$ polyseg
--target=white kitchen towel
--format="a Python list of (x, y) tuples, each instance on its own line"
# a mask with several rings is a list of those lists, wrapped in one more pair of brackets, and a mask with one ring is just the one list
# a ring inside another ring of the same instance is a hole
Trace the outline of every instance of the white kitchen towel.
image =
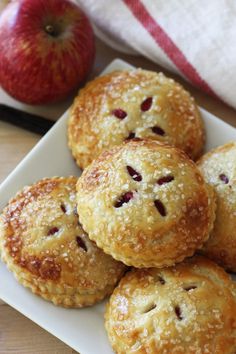
[(116, 43), (126, 51), (130, 48), (168, 69), (178, 73), (194, 85), (226, 102), (236, 108), (236, 0), (230, 0), (111, 0), (77, 0), (79, 4), (85, 11), (97, 28), (99, 32), (105, 34), (104, 38), (111, 45)]

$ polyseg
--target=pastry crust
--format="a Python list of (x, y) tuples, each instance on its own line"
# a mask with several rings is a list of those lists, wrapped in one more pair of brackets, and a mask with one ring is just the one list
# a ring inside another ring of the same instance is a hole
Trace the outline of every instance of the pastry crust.
[(68, 127), (68, 143), (77, 164), (83, 169), (91, 163), (94, 158), (98, 157), (101, 152), (121, 143), (125, 140), (133, 137), (153, 139), (166, 142), (183, 150), (193, 159), (198, 158), (202, 153), (205, 137), (203, 123), (198, 109), (192, 97), (181, 85), (159, 73), (137, 69), (129, 71), (117, 71), (98, 78), (90, 82), (81, 90), (75, 100), (70, 112)]
[(107, 306), (105, 316), (105, 325), (111, 345), (117, 354), (170, 354), (210, 354), (234, 354), (236, 350), (236, 299), (234, 295), (235, 285), (224, 270), (209, 260), (202, 257), (193, 257), (174, 267), (163, 269), (150, 268), (146, 269), (135, 269), (127, 273), (113, 293)]
[(103, 298), (112, 291), (117, 282), (123, 274), (125, 266), (102, 252), (88, 237), (79, 223), (76, 208), (76, 177), (55, 177), (41, 180), (32, 186), (26, 187), (13, 198), (6, 207), (0, 217), (0, 243), (1, 257), (20, 283), (29, 288), (36, 294), (58, 305), (66, 307), (81, 307), (91, 305)]
[(209, 257), (228, 270), (236, 272), (236, 142), (230, 142), (211, 151), (203, 156), (198, 165), (201, 170), (206, 181), (214, 188), (217, 200), (216, 218), (213, 230), (208, 241), (202, 251)]
[(128, 265), (139, 267), (157, 267), (170, 266), (193, 254), (207, 239), (212, 228), (215, 215), (215, 201), (213, 191), (204, 181), (194, 162), (190, 160), (183, 151), (152, 140), (132, 140), (105, 152), (89, 166), (85, 169), (77, 184), (77, 204), (81, 223), (91, 239), (108, 254)]

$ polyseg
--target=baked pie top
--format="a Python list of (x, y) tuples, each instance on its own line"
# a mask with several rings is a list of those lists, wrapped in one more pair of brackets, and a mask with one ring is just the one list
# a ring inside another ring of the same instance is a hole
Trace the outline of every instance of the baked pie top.
[(25, 188), (12, 199), (3, 211), (0, 220), (0, 246), (2, 258), (13, 272), (28, 283), (29, 287), (38, 292), (34, 287), (42, 287), (42, 293), (47, 291), (55, 294), (78, 293), (86, 295), (106, 291), (108, 287), (114, 286), (123, 273), (125, 266), (114, 260), (97, 247), (95, 243), (90, 240), (78, 221), (78, 216), (76, 208), (76, 177), (55, 177), (41, 180), (33, 185)]
[(204, 252), (208, 256), (227, 269), (236, 272), (236, 142), (230, 142), (211, 151), (203, 156), (198, 163), (198, 165), (201, 170), (206, 181), (214, 188), (217, 199), (216, 219), (214, 225), (214, 227), (210, 237), (204, 248)]
[(203, 123), (198, 109), (192, 97), (181, 85), (159, 73), (139, 69), (128, 71), (117, 71), (97, 78), (89, 83), (81, 90), (75, 100), (70, 112), (68, 131), (69, 145), (79, 166), (84, 168), (103, 151), (130, 139), (137, 137), (163, 141), (182, 149), (193, 159), (199, 157), (202, 151), (204, 142), (204, 134)]
[(193, 257), (174, 267), (162, 269), (153, 268), (134, 270), (127, 273), (113, 293), (107, 306), (105, 317), (105, 324), (112, 347), (117, 354), (142, 354), (146, 353), (153, 354), (164, 353), (213, 354), (234, 354), (236, 350), (236, 310), (235, 285), (224, 270), (209, 260), (199, 257)]
[(77, 184), (77, 202), (80, 221), (90, 238), (107, 253), (128, 265), (132, 265), (136, 267), (158, 267), (169, 266), (181, 261), (187, 256), (191, 256), (207, 239), (213, 223), (215, 206), (212, 190), (204, 181), (198, 169), (185, 153), (177, 149), (152, 140), (133, 140), (105, 152), (84, 171)]

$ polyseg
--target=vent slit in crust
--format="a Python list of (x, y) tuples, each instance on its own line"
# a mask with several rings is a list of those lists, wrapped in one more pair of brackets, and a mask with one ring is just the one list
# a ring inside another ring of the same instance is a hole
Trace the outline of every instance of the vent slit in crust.
[(139, 173), (130, 166), (128, 166), (126, 167), (129, 174), (132, 178), (134, 180), (138, 182), (142, 181), (142, 177), (140, 173)]
[(153, 98), (151, 97), (146, 98), (143, 102), (142, 102), (140, 107), (142, 112), (146, 112), (146, 111), (150, 110), (150, 109), (152, 105)]
[(167, 215), (165, 206), (164, 205), (160, 200), (155, 200), (154, 203), (156, 208), (160, 214), (161, 216), (165, 217)]
[(78, 246), (84, 250), (86, 253), (87, 251), (87, 247), (84, 241), (80, 236), (76, 236), (76, 241)]
[(114, 206), (116, 207), (114, 208), (119, 208), (123, 206), (123, 204), (125, 204), (129, 202), (133, 197), (133, 194), (135, 194), (131, 191), (129, 191), (127, 192), (120, 197), (116, 202)]

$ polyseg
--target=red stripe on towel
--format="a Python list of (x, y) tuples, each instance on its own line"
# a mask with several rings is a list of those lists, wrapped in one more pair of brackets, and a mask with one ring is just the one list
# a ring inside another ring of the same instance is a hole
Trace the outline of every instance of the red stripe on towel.
[(136, 18), (145, 28), (153, 38), (175, 65), (185, 76), (190, 81), (194, 84), (199, 87), (206, 92), (216, 97), (218, 96), (215, 93), (205, 80), (201, 78), (201, 77), (195, 68), (190, 63), (185, 56), (168, 35), (161, 27), (156, 21), (149, 13), (143, 4), (140, 0), (123, 0), (124, 2)]

